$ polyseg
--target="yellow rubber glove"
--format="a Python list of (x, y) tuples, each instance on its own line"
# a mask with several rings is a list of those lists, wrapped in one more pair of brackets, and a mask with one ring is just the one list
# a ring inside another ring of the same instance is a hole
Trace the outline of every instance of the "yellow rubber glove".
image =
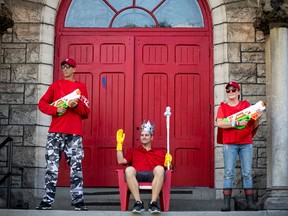
[(166, 153), (165, 158), (164, 166), (167, 167), (168, 167), (169, 163), (171, 167), (172, 163), (172, 155), (168, 153)]
[(117, 150), (121, 151), (122, 149), (122, 145), (124, 141), (125, 137), (125, 132), (124, 134), (123, 129), (119, 129), (116, 134), (116, 139), (117, 143), (116, 150), (119, 151)]

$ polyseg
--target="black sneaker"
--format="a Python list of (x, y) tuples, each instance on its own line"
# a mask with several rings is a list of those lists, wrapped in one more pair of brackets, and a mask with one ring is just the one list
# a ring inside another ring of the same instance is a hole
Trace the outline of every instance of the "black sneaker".
[(51, 209), (51, 204), (49, 204), (43, 201), (41, 201), (41, 202), (36, 208), (36, 210), (51, 210), (52, 208)]
[(158, 206), (156, 201), (155, 201), (151, 203), (150, 202), (148, 206), (149, 208), (149, 212), (151, 212), (153, 214), (159, 214), (160, 212), (160, 208)]
[(80, 202), (74, 204), (75, 210), (76, 211), (88, 211), (87, 205), (86, 207), (83, 201)]
[(134, 205), (132, 211), (132, 213), (140, 213), (145, 210), (144, 207), (144, 203), (140, 201), (137, 201)]

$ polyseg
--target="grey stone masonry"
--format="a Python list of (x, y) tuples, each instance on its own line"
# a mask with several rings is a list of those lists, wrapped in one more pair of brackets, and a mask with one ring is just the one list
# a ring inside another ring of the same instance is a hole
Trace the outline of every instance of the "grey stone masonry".
[[(253, 25), (255, 19), (258, 6), (257, 1), (237, 0), (239, 1), (223, 1), (219, 7), (212, 9), (212, 13), (216, 16), (221, 11), (225, 11), (225, 17), (214, 24), (214, 57), (215, 113), (216, 116), (220, 102), (226, 100), (226, 95), (224, 91), (225, 84), (231, 80), (237, 81), (240, 85), (241, 89), (241, 99), (247, 100), (252, 104), (261, 100), (266, 102), (266, 85), (265, 62), (265, 37), (262, 31), (256, 30)], [(262, 118), (260, 128), (254, 138), (253, 178), (253, 183), (255, 190), (255, 196), (261, 196), (267, 185), (266, 180), (266, 113), (264, 113), (264, 117)], [(216, 197), (219, 198), (223, 197), (222, 191), (223, 185), (223, 166), (222, 146), (216, 143), (217, 128), (215, 128), (215, 181)], [(244, 197), (241, 172), (241, 166), (239, 161), (237, 161), (234, 184), (234, 190), (233, 195), (236, 201), (235, 208), (241, 208), (241, 202)], [(219, 36), (224, 34), (224, 38)]]
[[(39, 113), (37, 106), (39, 99), (53, 80), (54, 37), (54, 28), (56, 16), (56, 8), (59, 2), (58, 0), (43, 0), (39, 1), (27, 0), (12, 0), (9, 4), (14, 26), (8, 27), (1, 38), (0, 79), (0, 113), (4, 116), (0, 120), (0, 143), (8, 136), (12, 136), (14, 149), (12, 169), (13, 174), (12, 179), (12, 206), (24, 207), (29, 201), (39, 197), (37, 189), (43, 187), (45, 161), (44, 157), (45, 153), (44, 149), (47, 129), (50, 119)], [(6, 173), (6, 157), (0, 156), (0, 179)], [(0, 198), (6, 199), (6, 183), (0, 189)], [(6, 149), (1, 149), (0, 155), (6, 155)], [(2, 23), (2, 9), (1, 7), (0, 18), (0, 28)]]

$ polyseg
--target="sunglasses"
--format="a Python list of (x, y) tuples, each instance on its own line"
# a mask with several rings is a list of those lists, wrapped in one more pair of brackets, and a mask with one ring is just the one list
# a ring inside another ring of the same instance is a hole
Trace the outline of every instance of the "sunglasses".
[(230, 93), (232, 91), (234, 93), (238, 90), (236, 89), (232, 88), (234, 89), (226, 89), (226, 93)]
[(64, 69), (64, 68), (68, 69), (73, 68), (72, 66), (68, 65), (61, 65), (61, 68)]

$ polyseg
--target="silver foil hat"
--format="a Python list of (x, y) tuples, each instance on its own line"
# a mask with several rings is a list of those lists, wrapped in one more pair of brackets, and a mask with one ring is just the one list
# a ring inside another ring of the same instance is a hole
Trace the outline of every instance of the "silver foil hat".
[(146, 131), (150, 133), (152, 136), (154, 132), (154, 124), (152, 125), (148, 119), (148, 122), (144, 121), (142, 125), (141, 126), (141, 131)]

